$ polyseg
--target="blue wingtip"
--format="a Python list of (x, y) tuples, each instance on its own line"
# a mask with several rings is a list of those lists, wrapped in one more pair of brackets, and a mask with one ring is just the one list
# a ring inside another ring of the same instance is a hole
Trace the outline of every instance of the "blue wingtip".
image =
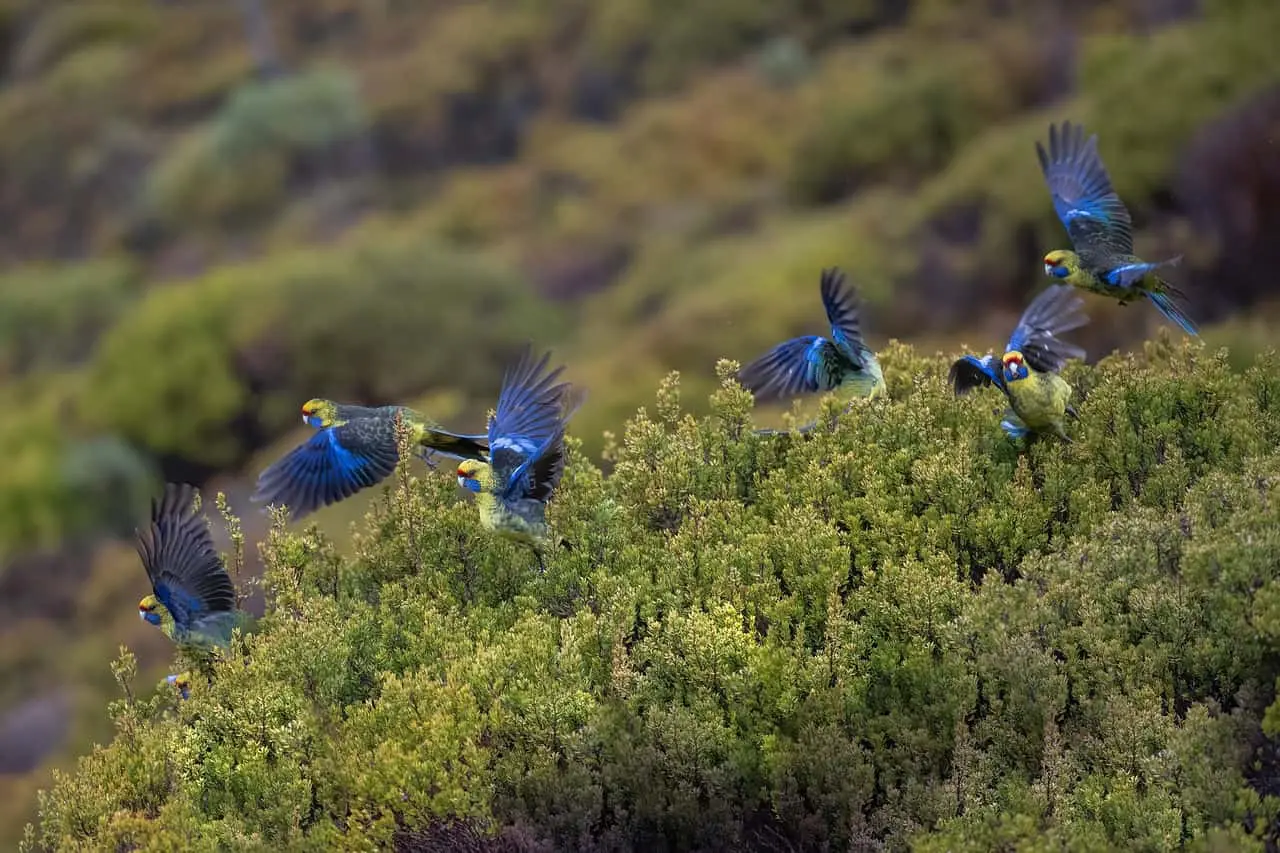
[(1198, 336), (1198, 332), (1194, 323), (1177, 305), (1167, 293), (1149, 293), (1148, 296), (1157, 309), (1168, 319), (1176, 324), (1191, 336)]
[(1001, 421), (1000, 426), (1011, 439), (1020, 439), (1026, 436), (1029, 432), (1028, 428), (1007, 418)]

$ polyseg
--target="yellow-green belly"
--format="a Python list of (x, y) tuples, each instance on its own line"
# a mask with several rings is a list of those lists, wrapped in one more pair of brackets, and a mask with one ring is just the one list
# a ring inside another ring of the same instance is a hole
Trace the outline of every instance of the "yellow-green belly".
[(1056, 374), (1033, 374), (1025, 378), (1008, 383), (1009, 398), (1013, 410), (1029, 428), (1037, 431), (1056, 428), (1061, 425), (1072, 391), (1068, 383)]

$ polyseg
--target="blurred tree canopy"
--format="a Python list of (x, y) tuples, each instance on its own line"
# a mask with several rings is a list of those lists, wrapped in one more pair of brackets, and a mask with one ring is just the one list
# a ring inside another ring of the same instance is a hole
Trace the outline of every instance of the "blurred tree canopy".
[(607, 478), (573, 446), (571, 465), (551, 516), (576, 549), (558, 554), (542, 576), (525, 548), (485, 535), (448, 476), (398, 477), (364, 523), (353, 555), (340, 558), (322, 534), (273, 529), (264, 548), (269, 603), (262, 633), (244, 641), (187, 703), (134, 682), (127, 655), (117, 670), (128, 695), (112, 705), (118, 732), (45, 795), (25, 849), (424, 849), (460, 835), (498, 834), (504, 849), (718, 850), (833, 849), (1265, 849), (1280, 836), (1275, 749), (1280, 623), (1280, 364), (1272, 352), (1239, 373), (1201, 345), (1165, 339), (1139, 353), (1068, 368), (1082, 414), (1074, 443), (1036, 442), (1024, 455), (999, 432), (995, 392), (956, 401), (943, 380), (948, 363), (895, 344), (882, 355), (893, 400), (852, 407), (828, 398), (813, 437), (753, 435), (750, 395), (727, 378), (700, 419), (684, 411), (676, 375), (626, 425)]

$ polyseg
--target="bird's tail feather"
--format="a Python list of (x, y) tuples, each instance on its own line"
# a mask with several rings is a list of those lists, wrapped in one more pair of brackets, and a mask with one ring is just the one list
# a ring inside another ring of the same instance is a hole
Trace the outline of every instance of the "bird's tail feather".
[(1155, 306), (1165, 317), (1179, 326), (1188, 334), (1194, 336), (1198, 334), (1195, 324), (1182, 310), (1175, 300), (1175, 293), (1170, 289), (1165, 291), (1148, 293), (1149, 298)]
[(430, 453), (437, 453), (446, 457), (458, 459), (475, 459), (481, 461), (489, 461), (489, 453), (487, 434), (457, 434), (438, 429), (434, 429), (429, 432), (427, 440), (430, 445), (424, 449), (423, 459)]

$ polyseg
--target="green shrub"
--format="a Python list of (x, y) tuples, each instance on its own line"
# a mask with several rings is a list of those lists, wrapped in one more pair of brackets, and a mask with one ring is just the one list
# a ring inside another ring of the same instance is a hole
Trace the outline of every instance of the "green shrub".
[(323, 68), (262, 82), (250, 82), (233, 92), (218, 114), (206, 125), (192, 132), (151, 172), (147, 192), (152, 207), (163, 217), (176, 223), (225, 222), (238, 216), (262, 212), (280, 203), (291, 167), (300, 156), (326, 151), (365, 132), (369, 123), (355, 78), (343, 70)]
[(137, 271), (131, 264), (121, 261), (100, 261), (82, 264), (26, 266), (0, 276), (0, 375), (76, 363), (88, 356), (98, 336), (114, 323), (137, 296), (140, 280)]
[(1023, 453), (999, 431), (995, 391), (956, 401), (945, 384), (946, 363), (894, 344), (881, 355), (893, 399), (852, 407), (825, 400), (824, 425), (809, 438), (753, 435), (750, 396), (728, 378), (701, 420), (684, 413), (675, 377), (627, 425), (606, 478), (571, 441), (569, 470), (550, 516), (575, 548), (555, 554), (541, 576), (528, 549), (487, 535), (449, 477), (396, 477), (344, 558), (317, 533), (271, 530), (263, 549), (269, 606), (260, 632), (218, 667), (215, 681), (176, 707), (170, 691), (116, 703), (117, 737), (56, 782), (27, 841), (31, 850), (178, 843), (189, 849), (378, 849), (398, 832), (456, 818), (513, 828), (556, 849), (847, 849), (883, 844), (887, 850), (1102, 849), (1261, 848), (1277, 837), (1274, 779), (1254, 777), (1280, 661), (1280, 452), (1280, 360), (1268, 353), (1242, 374), (1228, 371), (1226, 354), (1163, 340), (1136, 354), (1069, 369), (1081, 416), (1074, 443), (1035, 442)]
[(73, 499), (64, 481), (58, 476), (67, 442), (54, 401), (16, 385), (0, 386), (0, 406), (4, 407), (6, 415), (0, 422), (0, 451), (6, 463), (0, 467), (0, 556), (7, 556), (21, 547), (48, 547), (56, 545), (68, 531), (66, 521), (70, 503)]
[[(831, 79), (819, 87), (827, 103), (813, 115), (796, 143), (786, 176), (789, 194), (800, 203), (829, 203), (868, 183), (915, 178), (937, 171), (982, 130), (1024, 106), (1030, 70), (1026, 56), (1009, 56), (1010, 46), (993, 37), (980, 44), (958, 42), (938, 44), (936, 34), (902, 42), (876, 60), (863, 60), (849, 70), (838, 64), (826, 73)], [(929, 62), (922, 62), (916, 57), (928, 53)]]
[(158, 23), (155, 9), (149, 4), (116, 0), (94, 3), (51, 3), (37, 16), (31, 30), (22, 40), (13, 62), (19, 72), (29, 76), (52, 67), (61, 60), (87, 48), (119, 42), (127, 44), (154, 36)]

